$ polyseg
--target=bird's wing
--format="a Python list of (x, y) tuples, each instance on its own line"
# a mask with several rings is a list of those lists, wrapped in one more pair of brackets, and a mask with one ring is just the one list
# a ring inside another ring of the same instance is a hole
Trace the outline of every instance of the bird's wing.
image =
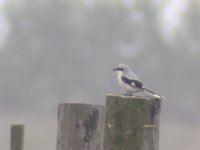
[(122, 76), (121, 78), (123, 82), (133, 87), (143, 88), (143, 86), (142, 82), (138, 80), (130, 79), (128, 77)]
[(137, 80), (140, 81), (140, 80), (135, 73), (131, 72), (129, 72), (123, 75), (129, 79), (133, 80)]

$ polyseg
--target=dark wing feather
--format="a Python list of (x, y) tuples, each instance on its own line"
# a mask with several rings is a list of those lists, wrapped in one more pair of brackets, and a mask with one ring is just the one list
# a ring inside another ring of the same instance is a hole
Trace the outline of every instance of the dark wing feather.
[(129, 79), (126, 77), (122, 76), (121, 78), (123, 82), (131, 86), (138, 87), (139, 88), (143, 88), (143, 85), (141, 81), (137, 80)]

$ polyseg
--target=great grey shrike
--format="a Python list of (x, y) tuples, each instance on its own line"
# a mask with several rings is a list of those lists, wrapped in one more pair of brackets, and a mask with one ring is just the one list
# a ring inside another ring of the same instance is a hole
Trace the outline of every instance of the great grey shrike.
[(117, 77), (119, 84), (126, 92), (125, 96), (131, 96), (135, 93), (145, 91), (149, 93), (155, 97), (160, 98), (161, 98), (161, 97), (157, 95), (153, 92), (145, 88), (143, 84), (138, 77), (134, 74), (129, 66), (124, 64), (121, 64), (117, 66), (113, 71), (115, 71), (117, 73)]

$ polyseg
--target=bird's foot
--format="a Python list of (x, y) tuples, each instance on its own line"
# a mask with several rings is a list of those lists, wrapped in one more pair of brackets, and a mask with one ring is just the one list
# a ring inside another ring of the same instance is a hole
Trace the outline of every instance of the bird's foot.
[(126, 93), (124, 94), (122, 95), (124, 96), (132, 96), (132, 93)]

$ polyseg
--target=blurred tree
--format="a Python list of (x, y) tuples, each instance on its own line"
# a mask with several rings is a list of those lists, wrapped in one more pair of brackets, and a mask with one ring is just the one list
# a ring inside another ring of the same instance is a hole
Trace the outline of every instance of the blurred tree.
[(200, 53), (199, 50), (200, 45), (199, 41), (200, 37), (200, 2), (195, 0), (190, 0), (192, 1), (187, 1), (188, 6), (186, 11), (183, 16), (183, 22), (182, 27), (177, 34), (177, 41), (180, 43), (181, 49), (189, 51), (189, 54), (191, 51), (191, 54), (197, 53), (198, 54)]

